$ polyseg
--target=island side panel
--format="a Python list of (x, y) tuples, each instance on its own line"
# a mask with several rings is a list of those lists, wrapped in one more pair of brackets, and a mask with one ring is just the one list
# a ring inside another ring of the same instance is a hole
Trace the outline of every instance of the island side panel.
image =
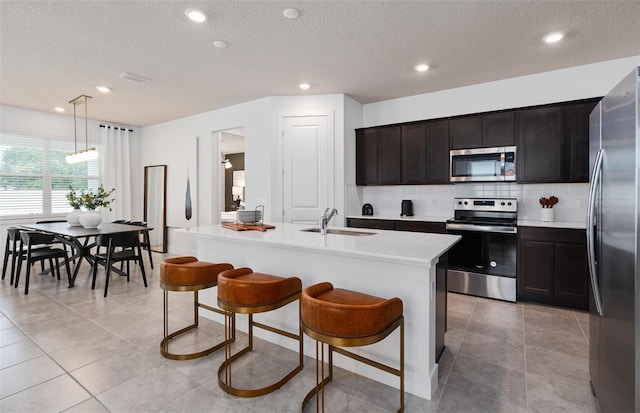
[[(297, 276), (302, 280), (303, 288), (327, 280), (337, 288), (349, 289), (386, 298), (397, 296), (403, 300), (405, 321), (405, 391), (430, 400), (438, 385), (438, 370), (435, 361), (435, 276), (436, 260), (428, 264), (411, 263), (356, 255), (334, 254), (328, 251), (307, 249), (266, 243), (245, 242), (241, 239), (220, 238), (208, 235), (198, 235), (198, 258), (206, 261), (231, 263), (236, 267), (249, 267), (256, 271), (282, 276)], [(359, 354), (398, 367), (399, 330), (380, 342), (369, 346), (351, 349)], [(335, 364), (341, 367), (391, 386), (399, 387), (397, 377), (336, 354)], [(257, 315), (254, 319), (294, 332), (298, 327), (298, 309), (295, 304), (273, 312)], [(296, 344), (292, 341), (260, 329), (253, 329), (257, 336), (296, 351)], [(217, 290), (209, 289), (199, 294), (203, 303), (216, 305)], [(305, 341), (305, 354), (315, 357), (315, 343), (306, 336)], [(237, 325), (240, 330), (246, 331), (246, 317), (239, 316)], [(221, 322), (223, 318), (213, 313), (202, 311), (202, 315)]]

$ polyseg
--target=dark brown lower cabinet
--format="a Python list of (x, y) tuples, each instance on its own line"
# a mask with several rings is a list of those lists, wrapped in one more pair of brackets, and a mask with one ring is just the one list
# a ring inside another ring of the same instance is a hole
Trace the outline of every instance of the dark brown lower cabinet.
[(588, 310), (588, 274), (585, 230), (575, 229), (563, 229), (528, 227), (518, 227), (518, 267), (517, 284), (518, 290), (517, 297), (518, 301), (532, 301), (552, 305), (584, 310)]
[[(436, 346), (435, 350), (436, 362), (438, 361), (443, 352), (445, 347), (444, 338), (447, 326), (447, 278), (446, 274), (448, 262), (447, 261), (447, 253), (440, 258), (436, 268)], [(375, 229), (380, 229), (429, 233), (446, 233), (445, 224), (437, 222), (371, 219), (347, 218), (347, 227)]]

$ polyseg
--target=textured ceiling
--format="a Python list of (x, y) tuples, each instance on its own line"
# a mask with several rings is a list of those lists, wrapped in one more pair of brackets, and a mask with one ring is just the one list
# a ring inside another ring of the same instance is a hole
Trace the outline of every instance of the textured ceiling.
[[(0, 1), (0, 104), (50, 111), (58, 105), (73, 113), (68, 101), (83, 93), (94, 97), (89, 105), (89, 118), (136, 126), (155, 124), (267, 96), (344, 93), (363, 103), (368, 103), (640, 54), (640, 1), (194, 1)], [(186, 7), (200, 7), (208, 13), (209, 21), (197, 25), (183, 15)], [(550, 46), (539, 41), (546, 33), (555, 30), (568, 31), (566, 41)], [(117, 77), (122, 72), (131, 72), (152, 79), (147, 83), (135, 83)], [(281, 12), (290, 6), (301, 10), (297, 20), (286, 19)], [(412, 67), (422, 61), (433, 66), (427, 73), (416, 73)], [(114, 88), (107, 96), (94, 89), (100, 83)], [(212, 41), (220, 39), (229, 43), (226, 49), (213, 48)], [(301, 91), (296, 85), (303, 81), (311, 84), (311, 90)]]

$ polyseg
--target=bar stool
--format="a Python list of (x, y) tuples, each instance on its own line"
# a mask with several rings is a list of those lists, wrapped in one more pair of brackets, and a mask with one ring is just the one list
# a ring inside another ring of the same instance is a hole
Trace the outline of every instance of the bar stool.
[[(316, 341), (316, 385), (306, 396), (302, 404), (302, 409), (311, 398), (316, 394), (316, 412), (319, 407), (320, 391), (322, 399), (322, 410), (324, 413), (324, 386), (333, 379), (333, 352), (337, 353), (398, 376), (400, 380), (400, 407), (397, 412), (403, 412), (404, 406), (404, 331), (403, 302), (398, 298), (385, 299), (349, 290), (335, 289), (331, 283), (325, 282), (308, 287), (301, 294), (301, 320), (303, 332)], [(353, 347), (369, 345), (381, 341), (400, 326), (400, 361), (399, 370), (345, 350), (339, 347)], [(329, 345), (328, 376), (324, 377), (324, 344)], [(321, 342), (321, 360), (318, 359), (319, 345)], [(319, 373), (319, 364), (323, 365)]]
[[(169, 351), (169, 341), (182, 334), (198, 328), (199, 307), (222, 314), (226, 314), (222, 310), (200, 303), (198, 297), (198, 291), (217, 286), (219, 272), (234, 269), (230, 263), (218, 264), (200, 261), (196, 257), (190, 256), (182, 257), (168, 258), (161, 263), (160, 272), (160, 286), (164, 291), (163, 309), (164, 313), (164, 337), (160, 344), (160, 352), (166, 358), (177, 360), (189, 360), (205, 356), (223, 347), (227, 341), (222, 342), (199, 352), (184, 354), (177, 354)], [(194, 323), (170, 334), (168, 330), (168, 291), (194, 291)], [(231, 338), (232, 342), (235, 338), (235, 334)]]
[[(294, 301), (299, 300), (302, 288), (301, 280), (296, 277), (284, 278), (267, 274), (255, 273), (249, 268), (240, 268), (221, 273), (218, 278), (218, 306), (226, 311), (225, 322), (225, 360), (221, 365), (218, 371), (218, 383), (223, 390), (230, 394), (241, 397), (253, 397), (265, 395), (278, 389), (303, 369), (303, 337), (299, 322), (298, 335), (277, 328), (253, 321), (253, 314), (266, 312), (280, 308)], [(231, 363), (253, 349), (253, 326), (299, 341), (299, 361), (298, 365), (277, 382), (263, 388), (251, 389), (242, 389), (232, 386), (232, 378)], [(248, 314), (248, 346), (233, 355), (231, 353), (231, 344), (229, 338), (232, 331), (232, 319), (237, 313)], [(220, 377), (224, 371), (224, 380)]]

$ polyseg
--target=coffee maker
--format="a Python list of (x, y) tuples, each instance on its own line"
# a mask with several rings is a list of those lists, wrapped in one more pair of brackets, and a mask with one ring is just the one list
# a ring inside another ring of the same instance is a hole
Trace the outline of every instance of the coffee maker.
[(413, 208), (412, 201), (410, 200), (403, 200), (401, 204), (401, 216), (413, 216)]

